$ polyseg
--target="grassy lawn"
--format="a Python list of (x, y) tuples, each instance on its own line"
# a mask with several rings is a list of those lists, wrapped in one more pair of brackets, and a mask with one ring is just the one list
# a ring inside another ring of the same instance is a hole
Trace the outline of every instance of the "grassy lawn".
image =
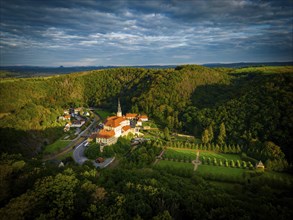
[(96, 112), (94, 113), (96, 113), (103, 119), (105, 119), (109, 116), (114, 115), (110, 112), (105, 110), (98, 109), (94, 111)]
[(164, 155), (165, 156), (163, 157), (176, 159), (181, 158), (190, 158), (195, 159), (196, 157), (196, 150), (192, 149), (187, 149), (173, 148), (169, 148), (165, 151)]
[(59, 160), (63, 160), (68, 157), (72, 157), (73, 155), (73, 151), (69, 152), (68, 152), (64, 154), (57, 157), (56, 159)]
[(154, 122), (149, 120), (150, 121), (144, 122), (143, 121), (143, 126), (150, 126), (152, 128), (157, 128), (157, 126)]
[(183, 168), (193, 170), (194, 167), (195, 166), (190, 163), (177, 162), (164, 160), (160, 160), (155, 166), (162, 167), (168, 167)]
[(67, 146), (70, 142), (70, 141), (61, 140), (57, 140), (57, 141), (50, 145), (46, 146), (45, 150), (44, 151), (45, 154), (51, 154), (55, 152), (57, 152)]
[[(183, 157), (195, 159), (196, 157), (197, 150), (193, 149), (189, 149), (175, 148), (168, 147), (164, 155), (167, 158), (183, 158)], [(239, 160), (241, 163), (241, 159), (239, 155), (235, 154), (226, 154), (208, 151), (200, 151), (200, 158), (204, 157), (203, 156), (207, 159), (209, 156), (211, 159), (216, 158), (217, 160), (221, 159), (223, 162), (225, 159), (230, 160), (234, 160), (236, 163), (236, 160)]]
[(242, 179), (243, 177), (243, 173), (244, 173), (248, 170), (244, 169), (236, 168), (224, 167), (208, 165), (200, 165), (196, 171), (196, 173), (204, 177), (205, 176), (209, 174), (213, 175), (217, 175), (229, 177), (233, 177), (238, 179)]
[(212, 160), (212, 158), (216, 158), (217, 160), (220, 159), (223, 161), (226, 159), (229, 160), (235, 160), (233, 161), (239, 160), (241, 163), (241, 159), (239, 155), (237, 154), (226, 154), (214, 152), (208, 151), (200, 151), (200, 158), (204, 157), (203, 156), (207, 159), (209, 156)]

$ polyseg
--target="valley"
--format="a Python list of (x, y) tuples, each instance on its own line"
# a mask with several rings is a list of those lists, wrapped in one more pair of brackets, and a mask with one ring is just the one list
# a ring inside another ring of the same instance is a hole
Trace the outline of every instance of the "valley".
[[(21, 215), (26, 219), (44, 217), (90, 219), (103, 216), (107, 219), (149, 219), (164, 216), (168, 219), (191, 219), (195, 216), (204, 219), (215, 218), (219, 215), (229, 219), (245, 216), (249, 219), (254, 218), (288, 217), (293, 215), (291, 207), (293, 199), (290, 193), (293, 184), (292, 169), (292, 110), (292, 66), (269, 67), (229, 68), (211, 68), (195, 65), (186, 65), (167, 69), (119, 68), (34, 78), (13, 78), (0, 80), (1, 117), (0, 126), (1, 163), (0, 212), (4, 219), (18, 219)], [(105, 162), (106, 166), (99, 166)]]

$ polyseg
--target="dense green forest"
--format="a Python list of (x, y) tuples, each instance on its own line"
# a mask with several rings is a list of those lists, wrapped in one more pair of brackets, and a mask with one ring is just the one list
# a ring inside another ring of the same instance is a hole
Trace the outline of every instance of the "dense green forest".
[[(121, 159), (119, 166), (111, 169), (97, 170), (90, 162), (86, 162), (81, 166), (76, 165), (73, 161), (67, 159), (65, 167), (60, 167), (56, 164), (47, 162), (45, 164), (39, 160), (24, 158), (20, 155), (2, 154), (0, 162), (0, 219), (122, 219), (152, 219), (156, 220), (163, 219), (248, 219), (289, 219), (293, 216), (292, 209), (293, 201), (291, 192), (292, 186), (292, 180), (280, 177), (266, 177), (255, 171), (247, 171), (241, 180), (207, 175), (200, 175), (189, 169), (169, 167), (158, 167), (150, 165), (149, 158), (154, 159), (154, 155), (159, 149), (152, 144), (146, 143), (128, 157)], [(125, 152), (127, 145), (119, 149)]]
[[(198, 219), (292, 219), (292, 176), (285, 173), (261, 172), (246, 168), (240, 178), (194, 172), (191, 164), (191, 168), (162, 167), (153, 165), (156, 157), (165, 145), (180, 148), (207, 150), (225, 153), (241, 154), (241, 160), (248, 161), (252, 158), (266, 162), (266, 168), (279, 171), (288, 169), (288, 163), (292, 163), (292, 141), (293, 111), (292, 107), (293, 91), (292, 79), (293, 67), (260, 67), (235, 69), (221, 68), (210, 68), (193, 65), (188, 65), (170, 69), (160, 70), (136, 68), (122, 68), (92, 71), (56, 76), (20, 79), (6, 78), (0, 80), (0, 146), (1, 151), (0, 170), (0, 219)], [(130, 150), (129, 140), (121, 139), (102, 154), (93, 147), (89, 147), (86, 153), (96, 152), (98, 156), (121, 155), (118, 160), (119, 166), (101, 170), (97, 170), (89, 161), (80, 166), (74, 163), (70, 157), (64, 160), (64, 168), (53, 162), (44, 162), (38, 158), (44, 146), (51, 143), (63, 134), (63, 123), (57, 121), (57, 117), (63, 114), (63, 108), (79, 106), (93, 106), (116, 112), (118, 96), (120, 98), (123, 112), (134, 111), (148, 114), (163, 131), (162, 140), (145, 142), (134, 151)], [(195, 135), (200, 142), (173, 142), (168, 131)], [(187, 163), (180, 162), (185, 167)]]
[[(96, 106), (115, 112), (117, 100), (120, 96), (123, 112), (132, 111), (146, 113), (158, 123), (162, 128), (167, 127), (172, 131), (184, 132), (200, 137), (205, 133), (210, 137), (206, 139), (206, 143), (215, 143), (240, 144), (247, 147), (254, 146), (262, 146), (267, 140), (279, 146), (291, 162), (293, 157), (291, 145), (292, 139), (290, 133), (293, 125), (292, 92), (292, 67), (260, 67), (233, 69), (223, 68), (210, 68), (193, 65), (186, 65), (171, 69), (160, 70), (137, 68), (122, 68), (92, 71), (57, 76), (22, 79), (7, 78), (0, 81), (0, 116), (1, 152), (20, 152), (26, 155), (36, 154), (43, 146), (52, 142), (62, 133), (62, 125), (55, 120), (62, 112), (63, 108), (71, 106)], [(220, 126), (224, 127), (225, 133), (224, 140), (219, 140)]]

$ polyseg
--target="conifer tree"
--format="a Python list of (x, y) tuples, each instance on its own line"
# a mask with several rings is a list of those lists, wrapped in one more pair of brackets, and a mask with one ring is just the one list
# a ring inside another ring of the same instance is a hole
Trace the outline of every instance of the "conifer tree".
[(208, 143), (210, 139), (209, 138), (209, 131), (210, 130), (206, 129), (203, 131), (202, 138), (201, 139), (204, 144), (207, 144)]
[(208, 135), (209, 139), (208, 142), (212, 142), (212, 141), (214, 137), (213, 127), (211, 123), (208, 128)]
[(222, 122), (220, 125), (220, 129), (218, 137), (217, 142), (219, 145), (223, 145), (225, 143), (226, 137), (226, 133), (225, 124)]

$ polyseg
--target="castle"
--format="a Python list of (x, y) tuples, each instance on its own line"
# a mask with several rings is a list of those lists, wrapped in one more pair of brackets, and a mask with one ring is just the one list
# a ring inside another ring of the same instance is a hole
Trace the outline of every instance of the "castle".
[(130, 133), (134, 134), (138, 134), (139, 132), (139, 126), (143, 126), (142, 125), (143, 122), (148, 121), (148, 117), (147, 115), (143, 115), (132, 113), (128, 113), (124, 116), (123, 116), (120, 103), (120, 101), (118, 98), (118, 108), (116, 116), (112, 116), (107, 118), (104, 123), (103, 129), (101, 129), (98, 133), (96, 138), (96, 142), (100, 144), (102, 146), (108, 145), (115, 144), (120, 136), (125, 136), (129, 134)]

